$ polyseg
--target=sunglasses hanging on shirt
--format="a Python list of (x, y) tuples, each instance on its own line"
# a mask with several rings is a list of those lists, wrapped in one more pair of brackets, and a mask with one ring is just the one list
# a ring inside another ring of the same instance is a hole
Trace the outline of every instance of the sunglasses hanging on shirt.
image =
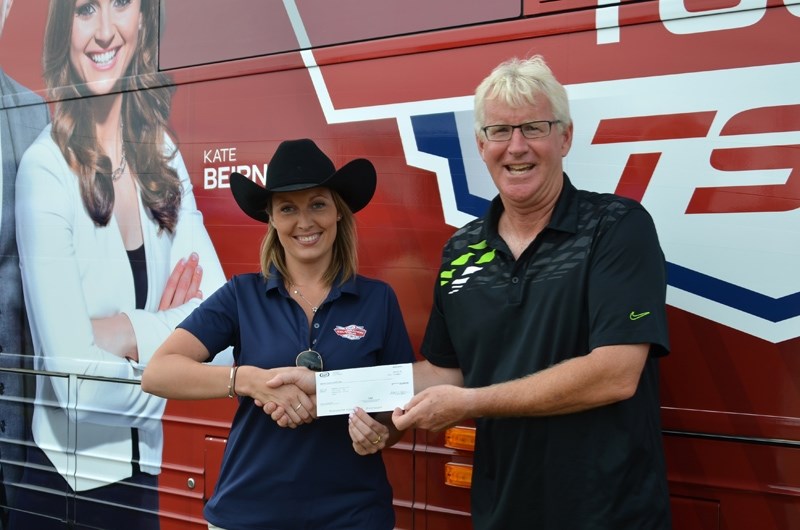
[(323, 361), (320, 353), (312, 349), (308, 349), (299, 353), (296, 358), (296, 366), (301, 367), (305, 367), (316, 372), (321, 372), (323, 369)]

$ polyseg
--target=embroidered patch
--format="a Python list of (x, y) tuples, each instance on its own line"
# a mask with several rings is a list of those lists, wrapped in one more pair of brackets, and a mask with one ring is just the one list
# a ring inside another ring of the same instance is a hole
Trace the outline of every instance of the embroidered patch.
[(335, 333), (341, 337), (345, 338), (349, 340), (359, 340), (363, 338), (367, 333), (366, 329), (362, 326), (352, 324), (345, 326), (336, 326), (334, 329)]

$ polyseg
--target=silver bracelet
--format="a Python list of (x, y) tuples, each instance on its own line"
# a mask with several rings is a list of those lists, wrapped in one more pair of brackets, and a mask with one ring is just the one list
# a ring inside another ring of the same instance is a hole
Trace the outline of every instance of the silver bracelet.
[(237, 396), (235, 389), (235, 385), (236, 373), (239, 365), (231, 366), (229, 378), (228, 391), (227, 397), (230, 398)]

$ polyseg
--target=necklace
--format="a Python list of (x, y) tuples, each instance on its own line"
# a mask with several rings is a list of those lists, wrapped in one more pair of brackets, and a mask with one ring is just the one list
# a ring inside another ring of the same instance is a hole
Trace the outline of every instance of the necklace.
[[(116, 182), (121, 178), (124, 171), (126, 167), (126, 156), (124, 146), (124, 139), (123, 141), (121, 150), (122, 152), (121, 161), (119, 167), (113, 170), (111, 174), (111, 178), (112, 182)], [(122, 129), (123, 125), (121, 121), (120, 126), (121, 134), (122, 136)]]
[(118, 181), (121, 177), (126, 167), (126, 157), (125, 152), (123, 148), (120, 166), (113, 170), (111, 176), (111, 180), (114, 182)]
[(293, 294), (297, 295), (307, 304), (308, 304), (314, 314), (318, 311), (320, 305), (324, 302), (327, 297), (327, 291), (320, 302), (316, 305), (312, 303), (299, 291), (295, 285), (290, 284), (290, 288)]

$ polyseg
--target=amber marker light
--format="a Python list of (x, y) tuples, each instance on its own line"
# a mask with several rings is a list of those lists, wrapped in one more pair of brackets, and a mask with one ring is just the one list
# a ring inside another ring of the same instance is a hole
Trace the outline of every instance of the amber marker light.
[(469, 451), (474, 451), (476, 427), (456, 426), (450, 428), (445, 431), (445, 439), (444, 444), (447, 448)]
[(463, 488), (470, 488), (472, 479), (472, 466), (468, 464), (462, 464), (451, 462), (445, 464), (445, 484), (451, 486)]

